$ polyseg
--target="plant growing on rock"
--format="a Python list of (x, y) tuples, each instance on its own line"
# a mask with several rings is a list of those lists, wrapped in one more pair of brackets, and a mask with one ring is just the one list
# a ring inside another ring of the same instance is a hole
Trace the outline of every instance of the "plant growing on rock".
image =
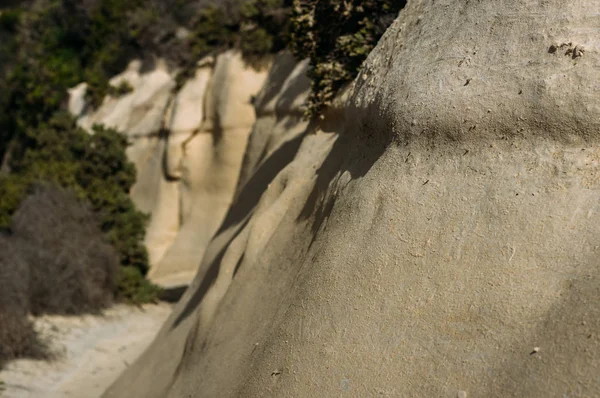
[(248, 0), (240, 4), (239, 8), (233, 9), (214, 5), (201, 9), (191, 23), (191, 34), (187, 41), (189, 55), (181, 62), (181, 71), (178, 76), (176, 89), (181, 88), (184, 82), (193, 75), (198, 61), (207, 56), (231, 49), (239, 49), (246, 62), (257, 69), (262, 67), (269, 56), (285, 48), (287, 41), (287, 34), (290, 9), (289, 0)]
[(342, 87), (356, 77), (363, 62), (374, 47), (379, 39), (407, 2), (403, 0), (294, 0), (291, 18), (289, 45), (292, 52), (300, 58), (310, 58), (309, 76), (312, 80), (312, 91), (308, 103), (308, 116), (317, 116), (329, 105)]
[(115, 97), (120, 97), (125, 95), (133, 91), (133, 87), (132, 86), (128, 81), (124, 80), (120, 82), (118, 86), (112, 86), (114, 85), (109, 86), (108, 95)]

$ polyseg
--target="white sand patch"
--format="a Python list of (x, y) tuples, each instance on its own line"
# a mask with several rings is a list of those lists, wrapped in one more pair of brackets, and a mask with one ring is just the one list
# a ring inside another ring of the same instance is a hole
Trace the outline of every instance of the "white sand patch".
[(50, 361), (40, 361), (25, 359), (10, 362), (0, 373), (0, 397), (46, 397), (51, 398), (74, 397), (98, 398), (104, 391), (130, 363), (134, 362), (152, 340), (171, 311), (171, 305), (165, 304), (139, 306), (118, 305), (105, 311), (103, 315), (95, 316), (89, 315), (78, 317), (46, 316), (35, 319), (36, 327), (43, 339), (48, 341), (53, 353), (57, 353), (57, 359)]

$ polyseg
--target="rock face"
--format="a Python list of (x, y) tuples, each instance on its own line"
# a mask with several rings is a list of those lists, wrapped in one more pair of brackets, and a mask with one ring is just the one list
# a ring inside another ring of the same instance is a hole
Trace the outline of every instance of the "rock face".
[(150, 255), (151, 269), (149, 276), (154, 282), (166, 287), (187, 284), (194, 276), (207, 244), (221, 222), (233, 198), (249, 134), (255, 119), (252, 97), (260, 90), (267, 72), (258, 72), (246, 66), (237, 52), (226, 52), (215, 59), (209, 58), (200, 62), (195, 75), (174, 95), (175, 82), (172, 74), (160, 61), (152, 71), (141, 73), (141, 62), (133, 61), (126, 71), (111, 81), (114, 86), (126, 80), (135, 90), (119, 98), (107, 98), (99, 109), (91, 113), (84, 113), (85, 84), (73, 89), (69, 106), (72, 113), (80, 116), (78, 120), (82, 127), (89, 129), (97, 122), (126, 133), (132, 145), (128, 149), (128, 155), (138, 169), (138, 180), (131, 193), (134, 201), (141, 210), (151, 214), (151, 222), (147, 230), (146, 243)]
[[(471, 397), (600, 397), (600, 272), (600, 206), (600, 91), (598, 80), (600, 42), (597, 33), (599, 1), (505, 1), (501, 2), (413, 0), (409, 2), (370, 56), (346, 103), (343, 97), (324, 120), (307, 125), (290, 122), (289, 129), (305, 130), (284, 140), (278, 127), (300, 97), (279, 98), (275, 109), (290, 109), (285, 113), (258, 111), (271, 119), (257, 120), (242, 176), (243, 184), (219, 231), (209, 245), (194, 282), (146, 353), (106, 392), (105, 397), (305, 397), (310, 396)], [(263, 99), (295, 84), (291, 65), (285, 79), (273, 73), (263, 89)], [(270, 136), (281, 143), (270, 148)]]

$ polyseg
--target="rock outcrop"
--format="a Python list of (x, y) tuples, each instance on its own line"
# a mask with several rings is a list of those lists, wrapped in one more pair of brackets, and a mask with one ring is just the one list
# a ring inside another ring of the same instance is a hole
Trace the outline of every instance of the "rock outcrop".
[[(303, 79), (291, 62), (279, 74), (272, 72), (261, 94), (257, 121), (234, 204), (207, 250), (194, 281), (148, 351), (106, 392), (105, 397), (243, 397), (373, 396), (410, 397), (600, 396), (600, 300), (598, 259), (600, 255), (600, 189), (598, 144), (600, 140), (599, 41), (597, 30), (598, 0), (504, 2), (411, 0), (378, 44), (344, 102), (343, 96), (324, 119), (305, 125), (295, 117)], [(268, 99), (297, 84), (268, 111)]]
[(115, 128), (127, 135), (131, 143), (127, 154), (138, 169), (138, 178), (131, 194), (134, 201), (141, 210), (152, 215), (146, 238), (151, 266), (149, 278), (163, 287), (173, 287), (187, 284), (193, 279), (206, 246), (222, 221), (234, 195), (247, 142), (255, 117), (252, 99), (261, 87), (268, 72), (254, 70), (245, 64), (239, 53), (231, 51), (200, 62), (194, 76), (175, 94), (175, 77), (161, 61), (150, 71), (143, 72), (140, 61), (133, 61), (126, 71), (112, 80), (110, 84), (117, 86), (125, 80), (134, 90), (119, 98), (108, 97), (98, 109), (92, 112), (85, 112), (85, 83), (73, 89), (69, 106), (71, 112), (79, 116), (78, 123), (88, 130), (96, 123)]

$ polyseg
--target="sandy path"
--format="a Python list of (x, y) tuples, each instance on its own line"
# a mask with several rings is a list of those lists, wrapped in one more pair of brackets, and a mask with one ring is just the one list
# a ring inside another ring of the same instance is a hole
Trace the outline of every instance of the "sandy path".
[(51, 362), (27, 360), (19, 360), (9, 363), (0, 373), (0, 397), (37, 397), (60, 398), (66, 397), (89, 398), (99, 397), (124, 369), (138, 357), (152, 340), (171, 310), (171, 306), (167, 304), (159, 305), (148, 305), (141, 308), (119, 305), (107, 310), (103, 316), (64, 317), (60, 316), (47, 316), (36, 319), (36, 329), (40, 331), (42, 338), (49, 340), (52, 351), (58, 353), (58, 358)]

